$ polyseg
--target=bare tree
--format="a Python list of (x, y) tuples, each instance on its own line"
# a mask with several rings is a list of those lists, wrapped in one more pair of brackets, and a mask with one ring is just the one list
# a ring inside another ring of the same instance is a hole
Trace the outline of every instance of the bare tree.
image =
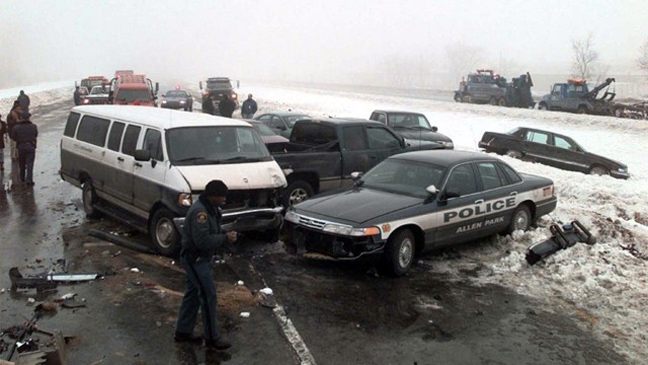
[(449, 81), (452, 85), (452, 87), (457, 87), (456, 83), (464, 76), (478, 68), (483, 58), (483, 49), (478, 47), (468, 45), (461, 43), (446, 46), (446, 55), (448, 70)]
[(640, 70), (646, 74), (648, 74), (648, 39), (646, 39), (639, 49), (639, 55), (637, 59), (636, 58), (636, 63)]
[(584, 79), (589, 79), (594, 74), (596, 64), (599, 58), (599, 53), (593, 49), (593, 35), (590, 33), (585, 39), (579, 40), (572, 40), (573, 61), (572, 64), (572, 76)]

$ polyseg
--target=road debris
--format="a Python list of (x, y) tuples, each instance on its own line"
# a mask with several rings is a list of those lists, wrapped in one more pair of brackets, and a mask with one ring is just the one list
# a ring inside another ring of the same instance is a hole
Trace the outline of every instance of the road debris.
[(245, 283), (241, 280), (239, 280), (236, 284), (236, 285), (241, 286), (245, 285), (243, 284)]
[(78, 302), (74, 299), (76, 298), (67, 298), (69, 299), (65, 299), (61, 304), (62, 307), (72, 309), (86, 306), (86, 303), (84, 302)]
[(36, 300), (35, 299), (30, 297), (31, 298), (27, 298), (29, 299), (27, 300), (29, 304), (31, 304), (35, 303)]
[(139, 269), (134, 267), (135, 268), (131, 268), (130, 271), (131, 272), (136, 273), (140, 273), (140, 270)]
[(531, 266), (544, 258), (560, 250), (574, 246), (576, 243), (581, 242), (591, 245), (596, 243), (596, 239), (579, 221), (575, 220), (568, 224), (561, 226), (553, 223), (550, 227), (551, 237), (530, 247), (526, 255), (526, 260)]
[(240, 317), (245, 318), (249, 318), (250, 314), (249, 312), (241, 312), (240, 315)]
[(273, 295), (273, 292), (271, 288), (266, 287), (266, 288), (261, 289), (260, 292), (266, 295)]
[(99, 275), (95, 273), (89, 274), (48, 273), (30, 276), (23, 276), (17, 267), (12, 267), (9, 272), (11, 283), (11, 290), (14, 291), (21, 288), (35, 288), (39, 291), (57, 288), (56, 287), (59, 282), (73, 282), (90, 281), (95, 280)]

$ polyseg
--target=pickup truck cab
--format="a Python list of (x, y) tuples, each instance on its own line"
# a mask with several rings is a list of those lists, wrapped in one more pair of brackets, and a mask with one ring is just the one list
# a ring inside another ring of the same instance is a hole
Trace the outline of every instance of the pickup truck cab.
[(409, 146), (403, 137), (384, 124), (370, 120), (328, 118), (320, 120), (316, 119), (301, 120), (295, 123), (289, 141), (281, 152), (274, 152), (273, 156), (286, 175), (288, 185), (283, 194), (282, 199), (284, 206), (292, 206), (318, 193), (352, 185), (351, 172), (366, 172), (389, 156), (408, 151), (422, 149), (442, 149), (443, 145), (432, 143), (421, 146)]
[(412, 143), (426, 144), (428, 142), (432, 142), (440, 144), (447, 149), (454, 149), (453, 141), (448, 137), (438, 132), (437, 126), (431, 126), (424, 114), (414, 112), (402, 111), (374, 110), (369, 119), (374, 120), (389, 126), (393, 129), (401, 136), (407, 139)]
[(538, 103), (538, 108), (542, 110), (552, 110), (573, 112), (583, 114), (587, 113), (594, 108), (583, 96), (589, 92), (588, 85), (583, 80), (577, 79), (571, 79), (566, 83), (557, 83), (552, 86), (551, 93), (543, 96), (542, 100)]

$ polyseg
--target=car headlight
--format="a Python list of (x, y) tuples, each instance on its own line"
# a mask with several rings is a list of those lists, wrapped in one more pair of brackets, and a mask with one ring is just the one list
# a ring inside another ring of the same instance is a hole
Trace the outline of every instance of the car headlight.
[(355, 228), (351, 226), (342, 225), (338, 224), (327, 224), (323, 227), (323, 231), (342, 235), (353, 236), (357, 237), (362, 236), (367, 236), (380, 234), (380, 230), (376, 227), (360, 228)]
[(184, 206), (189, 207), (191, 206), (193, 202), (192, 195), (190, 194), (184, 193), (180, 193), (178, 196), (178, 202), (180, 206)]
[(84, 99), (83, 102), (85, 104), (87, 104), (91, 101), (88, 99)]
[(161, 102), (162, 104), (166, 104), (167, 102), (167, 100), (162, 100)]
[(619, 168), (618, 167), (618, 172), (625, 173), (627, 173), (628, 170), (627, 167), (623, 168), (623, 167)]
[(186, 101), (185, 100), (181, 100), (180, 103), (181, 104), (185, 104)]

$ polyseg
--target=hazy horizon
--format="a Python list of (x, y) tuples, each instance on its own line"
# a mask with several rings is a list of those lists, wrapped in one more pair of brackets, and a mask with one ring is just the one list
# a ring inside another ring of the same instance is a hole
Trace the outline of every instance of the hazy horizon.
[(602, 65), (609, 66), (608, 74), (624, 75), (641, 73), (633, 63), (646, 36), (638, 32), (648, 15), (648, 8), (643, 1), (608, 2), (599, 0), (567, 2), (550, 0), (540, 3), (494, 0), (487, 3), (475, 1), (318, 1), (278, 1), (268, 2), (245, 0), (232, 2), (200, 0), (182, 2), (163, 0), (90, 2), (77, 0), (35, 1), (3, 0), (0, 5), (0, 47), (3, 51), (0, 86), (9, 87), (43, 81), (74, 79), (97, 74), (111, 76), (115, 69), (133, 69), (157, 79), (198, 79), (210, 76), (229, 76), (240, 79), (333, 82), (359, 82), (379, 84), (405, 84), (431, 77), (435, 73), (452, 73), (451, 79), (438, 82), (453, 82), (461, 72), (448, 56), (450, 49), (465, 53), (470, 50), (477, 54), (479, 67), (492, 68), (509, 77), (528, 71), (537, 74), (569, 74), (571, 67), (571, 42), (592, 35)]

